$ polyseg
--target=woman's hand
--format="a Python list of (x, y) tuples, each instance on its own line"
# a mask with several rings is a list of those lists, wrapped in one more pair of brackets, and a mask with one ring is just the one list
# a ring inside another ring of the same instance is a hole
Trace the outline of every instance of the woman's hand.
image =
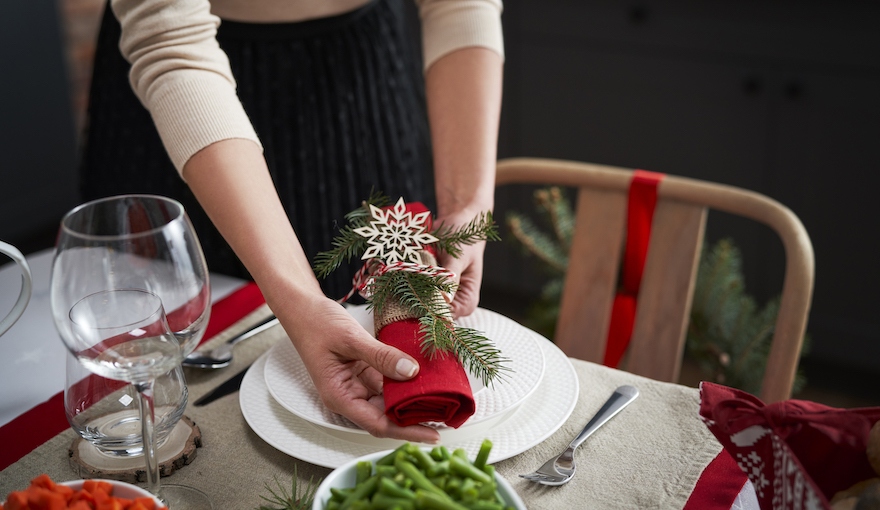
[(439, 433), (434, 429), (420, 425), (401, 427), (390, 421), (384, 412), (384, 403), (382, 399), (383, 375), (398, 380), (407, 380), (417, 375), (419, 367), (413, 359), (397, 349), (379, 342), (356, 321), (341, 305), (325, 297), (319, 297), (307, 303), (296, 303), (295, 320), (286, 322), (282, 313), (276, 312), (302, 358), (324, 404), (331, 410), (344, 416), (374, 436), (389, 437), (416, 442), (439, 443)]
[[(483, 258), (486, 244), (484, 241), (471, 245), (461, 246), (462, 252), (457, 259), (444, 252), (439, 254), (438, 259), (439, 265), (453, 272), (458, 286), (450, 305), (451, 310), (454, 318), (462, 317), (469, 315), (475, 311), (479, 303), (483, 269)], [(438, 219), (437, 224), (444, 224), (457, 228), (468, 223), (484, 211), (469, 215), (463, 213)]]

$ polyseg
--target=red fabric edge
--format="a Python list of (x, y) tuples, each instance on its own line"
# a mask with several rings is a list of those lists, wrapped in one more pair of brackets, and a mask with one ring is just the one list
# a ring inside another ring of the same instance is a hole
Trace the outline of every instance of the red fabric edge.
[[(28, 410), (0, 428), (0, 444), (5, 445), (0, 451), (0, 472), (70, 426), (64, 413), (63, 390), (46, 401)], [(212, 305), (211, 315), (201, 344), (224, 330), (263, 304), (265, 300), (256, 284), (252, 282), (248, 283)]]
[(635, 170), (628, 189), (626, 240), (623, 258), (621, 288), (613, 303), (612, 316), (606, 341), (606, 348), (603, 360), (604, 365), (615, 368), (619, 365), (630, 342), (634, 324), (637, 299), (651, 236), (653, 216), (656, 205), (658, 186), (666, 174), (642, 170)]
[(720, 453), (711, 461), (700, 476), (694, 489), (685, 505), (683, 510), (730, 509), (748, 480), (747, 476), (728, 452), (722, 449)]

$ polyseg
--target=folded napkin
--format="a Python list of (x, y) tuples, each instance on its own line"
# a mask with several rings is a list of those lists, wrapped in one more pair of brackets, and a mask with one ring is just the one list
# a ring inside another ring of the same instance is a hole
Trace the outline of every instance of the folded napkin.
[(386, 325), (379, 333), (378, 337), (380, 341), (397, 348), (412, 356), (420, 364), (420, 372), (413, 379), (406, 381), (398, 381), (386, 378), (383, 389), (387, 416), (395, 423), (402, 426), (412, 425), (425, 422), (441, 422), (458, 429), (475, 411), (475, 404), (467, 376), (461, 364), (456, 357), (449, 353), (439, 352), (432, 359), (421, 351), (421, 335), (419, 331), (420, 323), (415, 319), (407, 319)]
[[(398, 381), (385, 377), (383, 389), (386, 415), (396, 424), (404, 426), (427, 422), (444, 423), (450, 427), (459, 428), (475, 411), (475, 404), (469, 381), (462, 365), (454, 355), (441, 351), (422, 353), (423, 335), (420, 331), (421, 326), (418, 320), (407, 308), (395, 303), (387, 303), (383, 308), (382, 316), (374, 318), (377, 338), (384, 343), (391, 345), (407, 353), (419, 363), (420, 371), (414, 378), (406, 381)], [(424, 264), (436, 265), (433, 248), (425, 245), (421, 256)], [(406, 204), (406, 211), (414, 215), (429, 211), (424, 205), (416, 202)], [(429, 214), (425, 221), (425, 231), (431, 231), (431, 220)]]
[(700, 414), (710, 430), (737, 462), (753, 483), (762, 509), (830, 508), (829, 501), (836, 493), (864, 480), (877, 476), (867, 459), (866, 450), (869, 430), (880, 418), (880, 408), (839, 409), (808, 401), (790, 400), (767, 405), (747, 392), (704, 381), (700, 387)]

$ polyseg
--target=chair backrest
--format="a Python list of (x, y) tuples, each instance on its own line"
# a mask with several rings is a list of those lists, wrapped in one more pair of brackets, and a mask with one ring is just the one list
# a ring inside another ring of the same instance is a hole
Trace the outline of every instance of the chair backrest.
[[(633, 333), (623, 369), (658, 380), (678, 381), (707, 213), (711, 209), (746, 217), (769, 226), (781, 239), (785, 252), (785, 270), (780, 306), (760, 396), (767, 403), (790, 398), (803, 340), (813, 290), (814, 262), (812, 245), (804, 226), (792, 211), (762, 194), (726, 185), (667, 175), (658, 186), (649, 247), (639, 294)], [(569, 356), (600, 363), (603, 359), (625, 236), (628, 192), (634, 170), (594, 164), (549, 159), (513, 158), (497, 162), (496, 186), (516, 183), (565, 186), (577, 189), (576, 222), (554, 341)]]

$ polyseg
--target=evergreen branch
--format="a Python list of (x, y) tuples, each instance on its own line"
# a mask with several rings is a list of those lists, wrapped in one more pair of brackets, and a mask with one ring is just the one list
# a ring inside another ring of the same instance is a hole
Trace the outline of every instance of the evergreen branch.
[(347, 225), (340, 230), (339, 234), (332, 241), (333, 247), (331, 250), (318, 253), (315, 258), (314, 266), (314, 270), (319, 278), (323, 278), (327, 276), (335, 270), (345, 261), (349, 261), (355, 257), (360, 257), (362, 253), (366, 250), (367, 243), (367, 239), (357, 234), (352, 227)]
[(574, 214), (571, 206), (559, 187), (552, 187), (545, 190), (539, 190), (535, 191), (535, 198), (539, 205), (545, 210), (557, 240), (563, 250), (567, 252), (571, 245), (573, 236), (574, 222)]
[(374, 278), (368, 288), (369, 299), (368, 304), (368, 309), (373, 311), (375, 316), (380, 316), (383, 312), (385, 305), (395, 300), (405, 307), (414, 315), (421, 316), (433, 309), (438, 310), (447, 305), (441, 293), (453, 293), (457, 285), (453, 280), (441, 275), (433, 275), (403, 271), (389, 271)]
[(442, 224), (430, 233), (439, 240), (436, 244), (437, 248), (456, 258), (460, 256), (462, 252), (460, 245), (472, 245), (482, 241), (499, 241), (500, 237), (491, 212), (487, 211), (472, 219), (468, 224), (456, 229)]
[(320, 479), (317, 483), (311, 477), (302, 494), (298, 494), (297, 477), (297, 471), (295, 466), (290, 492), (281, 484), (276, 476), (274, 479), (277, 490), (266, 482), (265, 487), (270, 496), (260, 495), (260, 498), (267, 503), (259, 506), (256, 510), (307, 510), (312, 508), (315, 494), (320, 483)]
[(510, 212), (507, 216), (507, 224), (515, 238), (531, 253), (559, 273), (565, 273), (568, 265), (568, 255), (548, 236), (537, 227), (529, 218)]
[(490, 340), (474, 329), (455, 326), (450, 318), (438, 315), (430, 314), (420, 318), (420, 331), (424, 336), (422, 347), (422, 351), (432, 357), (437, 355), (438, 350), (451, 353), (473, 374), (480, 379), (484, 386), (491, 386), (496, 378), (503, 375), (510, 369), (502, 364), (508, 360), (501, 356), (501, 352)]
[(368, 200), (363, 201), (361, 207), (349, 212), (345, 216), (346, 221), (355, 228), (366, 225), (372, 217), (372, 213), (369, 206), (372, 205), (380, 208), (390, 205), (391, 201), (389, 197), (380, 191), (371, 190)]
[(475, 330), (455, 326), (450, 316), (448, 306), (440, 292), (451, 292), (455, 287), (455, 283), (443, 276), (432, 275), (402, 271), (390, 271), (375, 278), (370, 286), (371, 294), (368, 306), (376, 316), (380, 316), (390, 300), (394, 300), (419, 319), (421, 325), (420, 332), (423, 336), (422, 350), (433, 357), (438, 351), (452, 353), (473, 374), (478, 377), (488, 386), (500, 373), (508, 368), (502, 365), (505, 360), (492, 342)]

